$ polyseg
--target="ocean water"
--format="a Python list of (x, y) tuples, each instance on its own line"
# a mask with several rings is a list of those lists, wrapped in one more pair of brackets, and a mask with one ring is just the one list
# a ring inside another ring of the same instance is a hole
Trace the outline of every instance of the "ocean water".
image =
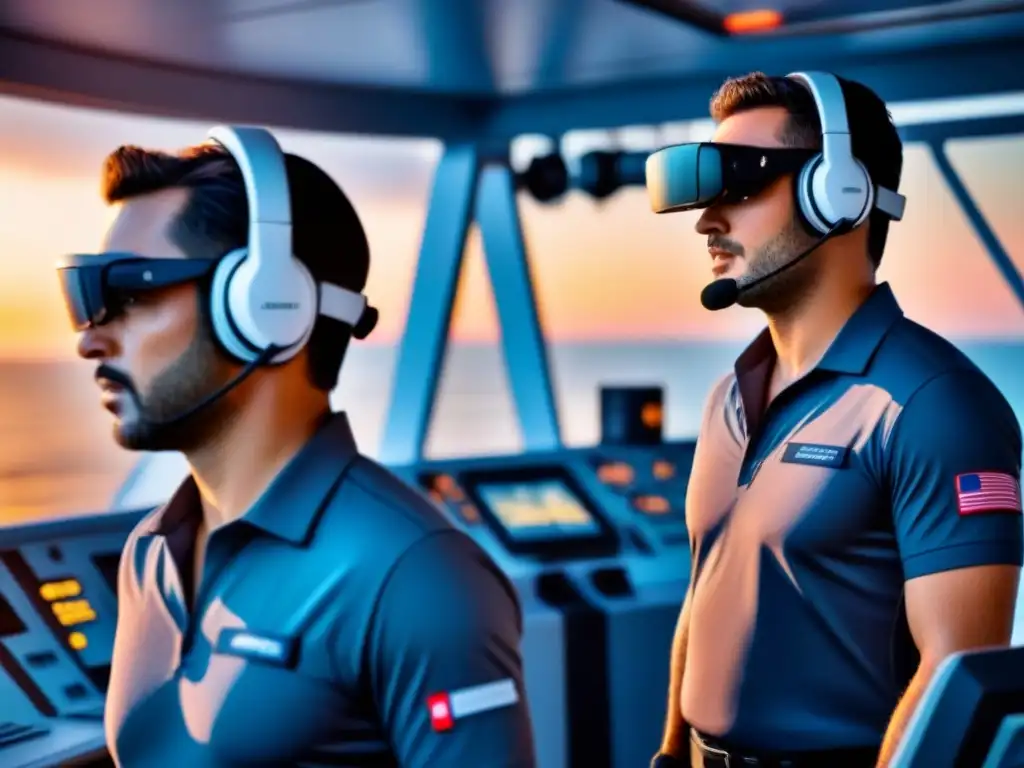
[[(100, 407), (89, 363), (73, 362), (0, 362), (0, 525), (75, 513), (88, 514), (104, 510), (138, 456), (116, 447), (111, 437), (109, 416)], [(674, 438), (696, 435), (703, 401), (713, 382), (730, 368), (742, 343), (689, 343), (567, 344), (551, 346), (550, 357), (564, 440), (569, 445), (591, 445), (598, 440), (598, 391), (602, 384), (656, 384), (665, 387), (666, 435)], [(442, 374), (427, 450), (429, 455), (443, 456), (514, 452), (522, 447), (499, 347), (495, 345), (456, 345), (450, 350)], [(332, 402), (348, 412), (362, 452), (374, 455), (379, 442), (390, 397), (395, 350), (388, 347), (353, 347)], [(1024, 421), (1024, 342), (964, 342), (959, 345), (994, 379)]]

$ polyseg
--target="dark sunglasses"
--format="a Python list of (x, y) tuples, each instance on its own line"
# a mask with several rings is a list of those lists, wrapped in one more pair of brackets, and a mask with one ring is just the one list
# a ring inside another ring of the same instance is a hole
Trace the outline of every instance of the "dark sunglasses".
[(123, 312), (128, 302), (138, 293), (166, 288), (202, 279), (211, 274), (217, 263), (217, 259), (150, 258), (127, 252), (110, 252), (98, 254), (75, 254), (65, 257), (56, 267), (65, 304), (74, 329), (80, 331), (110, 322)]

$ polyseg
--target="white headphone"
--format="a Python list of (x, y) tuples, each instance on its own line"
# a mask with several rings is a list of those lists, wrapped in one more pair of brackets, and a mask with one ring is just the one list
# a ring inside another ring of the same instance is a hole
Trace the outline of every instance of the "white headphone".
[(875, 207), (896, 222), (902, 218), (906, 202), (905, 197), (892, 190), (875, 186), (864, 166), (853, 154), (844, 96), (839, 80), (833, 75), (821, 71), (786, 75), (809, 90), (815, 102), (822, 130), (822, 151), (808, 162), (801, 171), (796, 186), (799, 207), (805, 219), (814, 230), (823, 236), (846, 219), (852, 228), (863, 224)]
[(218, 126), (210, 130), (208, 137), (224, 147), (237, 162), (245, 183), (249, 213), (248, 245), (225, 255), (216, 266), (211, 289), (211, 316), (215, 336), (227, 351), (244, 363), (254, 363), (272, 347), (280, 350), (267, 363), (283, 363), (298, 354), (308, 342), (318, 315), (328, 316), (355, 328), (368, 308), (365, 295), (328, 283), (316, 283), (308, 268), (293, 255), (291, 208), (284, 155), (272, 134), (263, 128)]

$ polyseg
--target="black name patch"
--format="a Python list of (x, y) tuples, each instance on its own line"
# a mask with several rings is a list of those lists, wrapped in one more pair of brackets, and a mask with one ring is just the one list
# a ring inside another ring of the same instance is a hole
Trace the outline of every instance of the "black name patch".
[(797, 443), (787, 443), (782, 459), (782, 463), (790, 463), (825, 467), (837, 469), (844, 467), (848, 451), (847, 447), (819, 444)]

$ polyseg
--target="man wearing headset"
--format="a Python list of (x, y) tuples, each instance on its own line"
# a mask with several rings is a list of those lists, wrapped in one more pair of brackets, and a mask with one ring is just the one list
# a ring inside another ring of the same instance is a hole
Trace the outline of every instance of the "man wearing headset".
[(656, 766), (778, 766), (834, 768), (888, 766), (908, 719), (939, 662), (951, 652), (1010, 642), (1022, 549), (1020, 480), (1021, 430), (1011, 408), (990, 380), (951, 344), (904, 317), (888, 285), (875, 283), (890, 221), (901, 218), (905, 201), (897, 193), (902, 164), (902, 145), (883, 102), (865, 86), (820, 73), (770, 77), (757, 73), (726, 82), (710, 103), (717, 128), (713, 143), (667, 147), (648, 158), (647, 185), (655, 212), (702, 209), (696, 232), (706, 238), (714, 280), (701, 295), (706, 309), (719, 310), (735, 303), (765, 312), (769, 325), (714, 388), (705, 409), (687, 494), (686, 514), (691, 544), (691, 581), (673, 642), (667, 724)]
[(368, 246), (358, 216), (344, 194), (322, 170), (302, 158), (282, 154), (272, 135), (258, 128), (212, 130), (213, 142), (174, 155), (123, 146), (108, 157), (103, 181), (106, 200), (120, 206), (102, 254), (70, 256), (58, 270), (82, 357), (94, 363), (104, 406), (113, 414), (115, 440), (130, 450), (181, 450), (192, 470), (168, 504), (142, 520), (129, 537), (120, 561), (118, 622), (105, 718), (109, 750), (119, 766), (327, 765), (438, 768), (534, 766), (531, 728), (524, 695), (520, 653), (521, 613), (511, 585), (472, 540), (451, 527), (431, 505), (379, 465), (358, 454), (344, 413), (330, 413), (329, 401), (350, 336), (365, 337), (377, 319), (362, 293), (369, 268)]

